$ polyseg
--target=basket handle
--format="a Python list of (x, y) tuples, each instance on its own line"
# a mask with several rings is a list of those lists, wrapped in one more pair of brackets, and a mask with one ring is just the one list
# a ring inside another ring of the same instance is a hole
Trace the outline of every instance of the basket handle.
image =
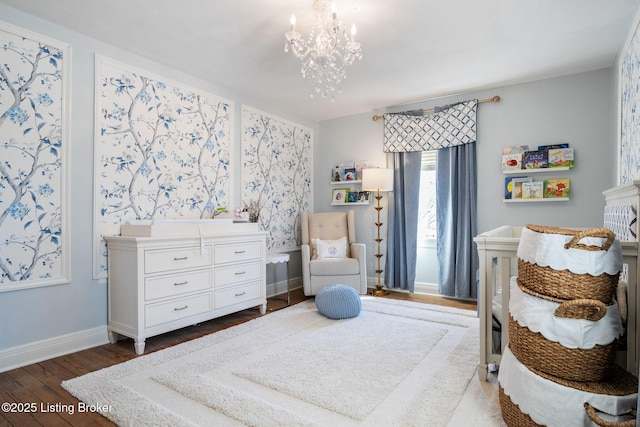
[[(572, 239), (564, 245), (565, 249), (573, 248), (591, 251), (597, 251), (601, 250), (606, 251), (610, 248), (614, 241), (616, 236), (611, 230), (604, 228), (593, 228), (591, 229), (583, 230), (576, 233)], [(606, 240), (601, 246), (593, 245), (587, 245), (578, 243), (581, 239), (587, 237), (596, 237), (605, 238)]]
[(588, 299), (576, 299), (563, 302), (555, 310), (554, 315), (561, 318), (582, 319), (592, 321), (597, 321), (601, 319), (605, 316), (607, 309), (606, 305), (602, 302), (598, 300)]
[(637, 409), (632, 409), (629, 414), (635, 418), (624, 421), (613, 422), (615, 421), (608, 421), (604, 420), (598, 416), (596, 409), (588, 403), (584, 402), (584, 407), (587, 414), (590, 419), (599, 426), (604, 427), (632, 427), (636, 426), (637, 413)]

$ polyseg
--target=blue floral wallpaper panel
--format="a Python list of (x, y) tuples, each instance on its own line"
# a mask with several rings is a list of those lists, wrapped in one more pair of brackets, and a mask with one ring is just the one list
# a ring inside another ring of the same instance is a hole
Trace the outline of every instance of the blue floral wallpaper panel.
[(0, 21), (0, 236), (0, 292), (69, 282), (68, 195), (67, 161), (69, 102), (70, 46)]
[(269, 233), (267, 240), (267, 249), (271, 251), (299, 247), (297, 236), (298, 219), (302, 211), (312, 211), (312, 153), (313, 133), (311, 129), (299, 125), (243, 105), (241, 112), (241, 131), (242, 201), (245, 206), (252, 202), (257, 202), (260, 207), (259, 221), (261, 228)]
[(120, 234), (120, 224), (129, 220), (152, 219), (194, 219), (211, 218), (218, 207), (229, 207), (231, 190), (231, 147), (233, 123), (233, 102), (149, 74), (97, 55), (96, 64), (95, 197), (94, 277), (98, 278), (106, 276), (106, 246), (102, 236)]
[(626, 183), (640, 179), (640, 37), (637, 27), (624, 54), (621, 69), (621, 95), (622, 99), (621, 120), (621, 141), (620, 164), (620, 184)]

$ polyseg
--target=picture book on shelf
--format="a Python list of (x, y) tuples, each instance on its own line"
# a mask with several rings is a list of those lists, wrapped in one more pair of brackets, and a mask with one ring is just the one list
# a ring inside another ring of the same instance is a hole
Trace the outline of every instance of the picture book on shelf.
[(544, 182), (544, 198), (568, 198), (570, 194), (570, 179), (549, 179)]
[(539, 181), (533, 181), (527, 182), (522, 183), (522, 199), (536, 199), (543, 198), (543, 182)]
[(344, 171), (344, 181), (355, 181), (356, 179), (356, 169), (354, 168), (345, 168)]
[(523, 160), (523, 164), (525, 169), (539, 169), (548, 167), (548, 152), (545, 150), (539, 150), (535, 151), (528, 151), (524, 153)]
[(529, 182), (533, 180), (531, 177), (521, 176), (506, 176), (505, 180), (504, 199), (522, 198), (522, 182)]
[(522, 169), (522, 163), (523, 153), (514, 153), (512, 154), (506, 154), (502, 155), (502, 159), (501, 170), (505, 171), (506, 170), (518, 170)]
[(561, 143), (557, 144), (547, 145), (542, 145), (538, 146), (538, 150), (545, 150), (561, 148), (569, 148), (569, 144), (567, 143)]
[(533, 178), (529, 177), (524, 177), (526, 178), (514, 178), (512, 181), (512, 199), (519, 199), (523, 198), (523, 183), (529, 182), (533, 182)]
[(355, 162), (356, 176), (356, 180), (362, 180), (362, 173), (363, 169), (366, 169), (369, 162), (364, 160), (360, 160)]
[(521, 154), (528, 150), (528, 146), (526, 145), (519, 145), (517, 146), (505, 146), (504, 145), (502, 154), (505, 155), (516, 154), (520, 153)]
[(345, 169), (337, 166), (332, 169), (331, 174), (331, 181), (333, 182), (337, 182), (344, 181)]
[(574, 157), (573, 148), (552, 148), (548, 150), (548, 167), (551, 168), (564, 167), (573, 168), (574, 164)]
[(348, 203), (367, 203), (369, 200), (369, 192), (367, 191), (349, 191), (347, 197), (348, 195), (347, 199)]

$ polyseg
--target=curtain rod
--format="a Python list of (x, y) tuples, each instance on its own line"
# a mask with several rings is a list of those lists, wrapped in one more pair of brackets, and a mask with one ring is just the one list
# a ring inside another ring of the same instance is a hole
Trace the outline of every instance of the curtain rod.
[[(495, 102), (499, 102), (500, 100), (500, 96), (496, 96), (487, 99), (479, 100), (478, 103)], [(381, 115), (375, 115), (372, 117), (373, 121), (376, 121), (383, 118), (385, 116)], [(425, 113), (431, 113), (435, 111), (435, 107), (430, 109), (423, 109), (422, 112)]]

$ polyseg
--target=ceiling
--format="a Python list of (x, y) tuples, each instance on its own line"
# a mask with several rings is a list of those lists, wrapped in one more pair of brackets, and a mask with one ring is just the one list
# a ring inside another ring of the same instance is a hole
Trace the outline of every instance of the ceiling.
[(628, 33), (640, 0), (336, 0), (338, 15), (349, 27), (355, 20), (358, 30), (357, 40), (362, 44), (363, 59), (350, 66), (340, 94), (333, 103), (328, 99), (310, 97), (310, 87), (300, 74), (300, 61), (284, 51), (284, 32), (288, 31), (290, 15), (294, 12), (298, 20), (296, 28), (306, 38), (311, 24), (311, 0), (0, 0), (4, 4), (211, 82), (232, 92), (314, 121), (320, 121), (417, 101), (604, 68), (611, 66)]

